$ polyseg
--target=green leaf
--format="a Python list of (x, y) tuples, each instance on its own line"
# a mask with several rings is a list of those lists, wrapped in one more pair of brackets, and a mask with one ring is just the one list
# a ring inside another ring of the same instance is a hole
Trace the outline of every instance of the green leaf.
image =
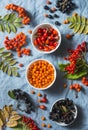
[(17, 23), (22, 22), (22, 18), (18, 17), (19, 18), (16, 18), (14, 22)]
[(85, 27), (85, 25), (81, 25), (79, 30), (78, 33), (80, 34), (84, 31)]
[(65, 113), (69, 111), (68, 110), (65, 106), (62, 105), (62, 107), (61, 105), (62, 109)]
[(74, 27), (74, 33), (77, 33), (79, 30), (81, 26), (82, 25), (78, 24)]
[(18, 123), (17, 127), (14, 128), (14, 130), (32, 130), (26, 126), (23, 122), (19, 122), (21, 123)]
[(84, 34), (88, 34), (88, 24), (83, 31)]
[(7, 73), (10, 77), (11, 75), (12, 71), (11, 73), (11, 68), (8, 67)]
[(81, 18), (78, 14), (77, 16), (77, 21), (80, 25), (81, 21)]
[(9, 34), (11, 32), (10, 28), (8, 24), (6, 24), (5, 29)]
[(76, 23), (73, 23), (69, 25), (70, 30), (71, 29), (75, 27)]
[(16, 69), (16, 68), (13, 67), (12, 70), (12, 76), (14, 76), (18, 77), (19, 75)]
[(23, 26), (22, 23), (14, 23), (14, 25), (18, 28), (22, 27)]
[(72, 79), (72, 80), (81, 78), (83, 76), (87, 75), (87, 71), (81, 71), (79, 72), (75, 73), (77, 74), (66, 74), (64, 77), (68, 79)]
[(81, 18), (82, 22), (82, 24), (86, 24), (86, 19), (83, 15)]
[(4, 52), (5, 48), (3, 47), (1, 48), (0, 49), (0, 53)]
[(0, 31), (4, 32), (4, 25), (2, 24), (0, 24)]
[(12, 55), (10, 52), (3, 52), (2, 55), (3, 59), (4, 58), (8, 57)]
[(10, 28), (12, 32), (16, 33), (17, 31), (16, 27), (12, 24), (10, 24)]
[(11, 60), (9, 63), (10, 66), (12, 66), (16, 64), (18, 62), (15, 60)]
[(14, 96), (13, 90), (9, 90), (11, 91), (8, 91), (8, 94), (10, 98), (15, 99), (15, 94)]
[(16, 18), (16, 13), (11, 13), (9, 17), (9, 21), (10, 23), (14, 22), (14, 21)]
[(3, 20), (7, 21), (9, 18), (10, 14), (8, 14), (4, 16), (3, 19)]
[(3, 71), (5, 73), (7, 73), (8, 67), (8, 65), (5, 65)]
[(60, 71), (65, 71), (65, 67), (66, 67), (70, 64), (68, 63), (66, 64), (58, 64), (58, 65), (60, 69)]

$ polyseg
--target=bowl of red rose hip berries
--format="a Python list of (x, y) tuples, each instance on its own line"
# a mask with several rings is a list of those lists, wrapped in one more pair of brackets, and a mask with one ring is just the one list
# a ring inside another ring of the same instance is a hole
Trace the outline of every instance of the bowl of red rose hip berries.
[(54, 102), (54, 104), (52, 105), (49, 117), (52, 121), (56, 122), (58, 125), (65, 126), (71, 125), (76, 119), (77, 117), (77, 107), (72, 100), (71, 100), (67, 98), (65, 99), (60, 99)]
[(35, 30), (33, 30), (31, 39), (33, 46), (37, 51), (41, 53), (48, 54), (53, 52), (57, 50), (60, 45), (61, 41), (61, 36), (60, 32), (57, 28), (57, 27), (49, 23), (42, 23), (44, 24), (40, 24), (33, 29)]

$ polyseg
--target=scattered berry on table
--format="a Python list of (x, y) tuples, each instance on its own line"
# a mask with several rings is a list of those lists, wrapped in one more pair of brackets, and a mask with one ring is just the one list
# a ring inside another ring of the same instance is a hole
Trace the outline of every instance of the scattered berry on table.
[(86, 86), (88, 86), (88, 79), (85, 77), (82, 78), (82, 83)]
[(41, 97), (42, 95), (39, 91), (38, 93), (38, 97)]
[(27, 31), (31, 34), (32, 34), (32, 30)]
[(75, 12), (74, 11), (73, 16), (77, 16), (77, 13)]
[(46, 110), (46, 106), (44, 105), (40, 105), (39, 108), (43, 110)]
[(18, 65), (21, 67), (25, 66), (21, 63)]
[(53, 3), (49, 0), (48, 0), (45, 2), (49, 5)]
[(45, 10), (50, 10), (50, 7), (46, 5), (44, 7)]
[(70, 39), (75, 35), (71, 34), (66, 34), (66, 38), (69, 39)]
[(47, 124), (47, 128), (52, 128), (51, 124)]
[(67, 86), (67, 84), (64, 84), (63, 87), (66, 88)]
[(58, 10), (54, 7), (53, 7), (50, 9), (54, 12)]
[(64, 20), (63, 23), (64, 24), (68, 24), (70, 22), (68, 20)]
[(56, 14), (54, 14), (55, 19), (56, 18), (58, 18), (60, 17)]
[(80, 92), (82, 88), (79, 84), (75, 83), (76, 84), (70, 85), (70, 89), (73, 90), (77, 90), (75, 91)]
[(44, 17), (48, 17), (48, 14), (44, 14)]
[(53, 16), (49, 14), (48, 17), (49, 19), (53, 19)]
[(31, 94), (35, 94), (35, 91), (33, 90), (31, 90)]
[(41, 124), (42, 127), (46, 127), (46, 124), (44, 123)]
[(60, 22), (56, 21), (55, 20), (55, 25), (61, 26), (60, 25), (62, 24)]
[(45, 120), (47, 119), (43, 116), (42, 115), (41, 120), (45, 121), (43, 120)]

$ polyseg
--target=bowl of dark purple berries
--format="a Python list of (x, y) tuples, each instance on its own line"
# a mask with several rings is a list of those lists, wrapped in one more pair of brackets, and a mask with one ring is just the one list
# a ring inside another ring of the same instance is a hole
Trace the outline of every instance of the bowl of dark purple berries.
[(62, 126), (66, 126), (70, 125), (74, 122), (77, 117), (77, 108), (75, 104), (74, 105), (73, 101), (67, 98), (68, 99), (60, 99), (55, 102), (52, 107), (50, 113), (49, 118), (54, 121), (58, 124)]

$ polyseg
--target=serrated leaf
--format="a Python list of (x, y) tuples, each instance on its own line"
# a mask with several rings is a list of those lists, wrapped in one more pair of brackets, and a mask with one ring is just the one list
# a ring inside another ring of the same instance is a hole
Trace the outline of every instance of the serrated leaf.
[(75, 28), (74, 29), (74, 33), (77, 33), (79, 30), (81, 26), (80, 24), (77, 24)]
[(2, 24), (0, 24), (0, 31), (4, 32), (4, 25)]
[(15, 60), (11, 60), (9, 63), (10, 66), (12, 66), (16, 64), (18, 62)]
[(12, 68), (12, 76), (14, 76), (18, 77), (19, 75), (16, 69)]
[(12, 32), (16, 33), (17, 31), (16, 27), (12, 24), (10, 24), (10, 28)]
[(3, 112), (0, 108), (0, 116), (1, 120), (5, 123), (5, 117)]
[(66, 67), (70, 64), (68, 63), (66, 64), (58, 64), (60, 71), (65, 71), (65, 67)]
[(10, 77), (12, 73), (12, 72), (10, 67), (8, 67), (7, 73)]
[(83, 31), (85, 27), (85, 25), (81, 25), (79, 30), (78, 32), (80, 35)]
[(6, 126), (11, 128), (16, 127), (18, 123), (16, 122), (18, 121), (15, 121), (9, 120), (6, 125)]
[(83, 31), (84, 34), (88, 34), (88, 24)]
[(22, 27), (23, 26), (22, 23), (14, 23), (14, 25), (18, 28)]
[(3, 19), (3, 20), (7, 21), (9, 18), (10, 14), (8, 14), (4, 16)]
[(16, 14), (15, 13), (11, 13), (9, 18), (9, 22), (12, 22), (10, 23), (14, 22), (14, 21), (16, 18)]
[(0, 53), (4, 52), (5, 48), (3, 47), (1, 48), (0, 49)]
[(63, 77), (70, 79), (74, 79), (72, 80), (77, 79), (78, 79), (82, 77), (83, 76), (87, 75), (87, 71), (81, 71), (75, 74), (67, 74)]
[(86, 24), (86, 19), (83, 15), (81, 18), (82, 24)]
[(10, 28), (8, 24), (6, 24), (5, 29), (9, 34), (11, 32)]
[(3, 52), (2, 57), (5, 58), (11, 56), (11, 53), (9, 52)]
[(9, 117), (9, 113), (7, 108), (5, 104), (5, 106), (3, 108), (4, 115), (7, 120)]
[(78, 14), (76, 17), (77, 17), (77, 21), (80, 25), (81, 23), (81, 18)]
[(69, 26), (70, 29), (74, 28), (76, 24), (74, 23), (73, 23), (70, 25)]
[(5, 65), (3, 71), (5, 73), (6, 73), (8, 69), (8, 65)]
[(14, 22), (17, 23), (22, 22), (22, 18), (18, 17), (19, 18), (16, 18)]
[(21, 117), (20, 115), (19, 115), (12, 115), (9, 120), (16, 121), (22, 118)]
[(12, 90), (11, 89), (8, 93), (8, 95), (11, 97), (9, 98), (15, 99), (15, 96)]
[(76, 33), (76, 32), (78, 25), (77, 23), (74, 27), (74, 33)]
[(2, 70), (3, 72), (4, 64), (2, 61), (0, 65), (0, 70)]

